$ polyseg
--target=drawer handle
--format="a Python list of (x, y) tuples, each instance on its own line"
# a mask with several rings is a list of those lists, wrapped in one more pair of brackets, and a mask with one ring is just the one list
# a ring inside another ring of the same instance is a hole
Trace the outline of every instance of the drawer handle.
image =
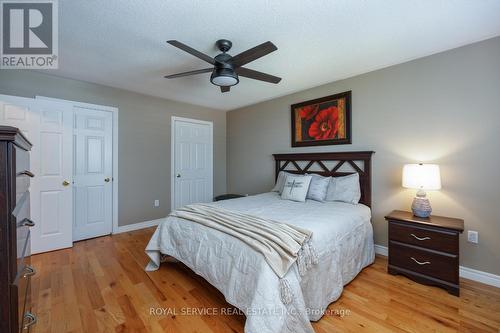
[(28, 176), (32, 178), (36, 176), (31, 172), (28, 170), (24, 170), (20, 172), (19, 171), (18, 175), (24, 175)]
[(18, 225), (20, 226), (24, 226), (33, 227), (35, 226), (35, 222), (28, 218), (24, 218)]
[(25, 312), (24, 318), (25, 324), (24, 322), (23, 329), (25, 330), (29, 329), (32, 326), (37, 322), (37, 318), (36, 315), (32, 314), (31, 312), (27, 312), (26, 314)]
[(432, 238), (428, 237), (423, 237), (421, 238), (412, 233), (411, 236), (412, 236), (416, 239), (420, 241), (426, 240), (430, 240)]
[(25, 265), (23, 277), (25, 278), (30, 277), (36, 274), (37, 272), (35, 268), (29, 265), (27, 265), (26, 267)]
[(412, 257), (411, 258), (412, 260), (419, 265), (423, 265), (430, 264), (432, 263), (428, 261), (422, 262), (421, 262)]

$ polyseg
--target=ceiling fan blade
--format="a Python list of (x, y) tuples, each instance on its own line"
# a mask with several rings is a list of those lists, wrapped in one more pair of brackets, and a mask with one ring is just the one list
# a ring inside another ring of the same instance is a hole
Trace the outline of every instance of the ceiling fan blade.
[(235, 70), (238, 75), (241, 76), (253, 79), (267, 82), (276, 84), (280, 82), (282, 78), (268, 74), (242, 67), (240, 67)]
[(230, 90), (230, 86), (220, 86), (220, 89), (222, 93), (229, 92)]
[(268, 41), (248, 50), (245, 51), (237, 55), (232, 58), (232, 62), (234, 67), (239, 67), (266, 55), (278, 49), (272, 42)]
[(175, 40), (170, 40), (166, 42), (194, 56), (211, 64), (215, 64), (215, 60), (211, 57), (207, 55), (188, 46), (187, 45)]
[(208, 68), (204, 69), (196, 70), (180, 73), (164, 76), (165, 78), (170, 79), (187, 76), (211, 72), (213, 71), (213, 68)]

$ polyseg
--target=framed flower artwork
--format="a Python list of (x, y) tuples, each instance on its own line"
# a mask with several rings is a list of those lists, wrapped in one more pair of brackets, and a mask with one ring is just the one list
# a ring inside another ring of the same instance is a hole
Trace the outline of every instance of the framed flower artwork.
[(292, 147), (346, 144), (351, 144), (351, 91), (345, 92), (321, 98), (298, 103), (291, 106), (292, 134)]

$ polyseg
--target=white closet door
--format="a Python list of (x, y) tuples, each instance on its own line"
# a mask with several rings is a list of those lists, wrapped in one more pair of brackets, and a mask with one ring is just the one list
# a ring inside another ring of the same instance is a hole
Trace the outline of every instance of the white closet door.
[(213, 165), (212, 146), (213, 136), (212, 123), (209, 122), (173, 117), (173, 155), (173, 190), (172, 197), (173, 199), (172, 210), (191, 203), (208, 202), (213, 201)]
[(112, 182), (112, 112), (85, 109), (75, 106), (74, 111), (74, 216), (73, 238), (75, 241), (109, 234), (112, 232), (112, 197), (113, 193)]
[(73, 197), (71, 184), (73, 167), (72, 149), (72, 125), (73, 111), (71, 106), (63, 103), (22, 98), (10, 96), (0, 95), (1, 124), (18, 127), (25, 132), (33, 147), (30, 154), (31, 168), (35, 176), (32, 180), (30, 187), (31, 197), (31, 215), (36, 225), (31, 229), (31, 239), (32, 253), (44, 252), (72, 246), (72, 231)]
[(35, 149), (38, 156), (32, 159), (38, 162), (37, 180), (39, 192), (39, 199), (34, 210), (34, 217), (39, 221), (38, 228), (33, 229), (32, 247), (33, 253), (44, 252), (72, 246), (72, 221), (73, 205), (72, 198), (73, 194), (72, 181), (73, 162), (72, 155), (72, 107), (64, 103), (58, 103), (50, 101), (36, 101), (36, 105), (40, 108), (39, 115), (39, 149)]

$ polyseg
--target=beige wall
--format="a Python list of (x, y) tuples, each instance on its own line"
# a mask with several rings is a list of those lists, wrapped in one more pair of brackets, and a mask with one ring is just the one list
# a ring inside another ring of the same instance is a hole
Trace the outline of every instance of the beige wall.
[[(498, 209), (500, 196), (500, 37), (489, 40), (322, 86), (251, 106), (231, 111), (227, 114), (228, 180), (228, 191), (238, 193), (257, 193), (269, 190), (273, 184), (274, 165), (271, 153), (370, 150), (376, 151), (373, 160), (373, 220), (376, 244), (387, 245), (387, 228), (383, 216), (393, 209), (409, 209), (414, 191), (401, 188), (401, 170), (404, 163), (419, 161), (437, 163), (441, 166), (443, 190), (429, 194), (435, 214), (464, 218), (466, 229), (479, 230), (479, 245), (466, 243), (466, 234), (461, 236), (461, 265), (500, 275), (500, 216)], [(353, 145), (306, 148), (290, 148), (290, 104), (341, 92), (352, 89), (353, 133)]]
[[(39, 95), (97, 104), (119, 107), (119, 195), (119, 226), (165, 217), (170, 210), (170, 143), (171, 115), (213, 121), (214, 125), (214, 195), (226, 192), (226, 114), (220, 111), (148, 96), (95, 84), (60, 78), (33, 72), (18, 70), (0, 70), (0, 94), (14, 95), (28, 97)], [(160, 208), (153, 208), (154, 199), (160, 199)]]

